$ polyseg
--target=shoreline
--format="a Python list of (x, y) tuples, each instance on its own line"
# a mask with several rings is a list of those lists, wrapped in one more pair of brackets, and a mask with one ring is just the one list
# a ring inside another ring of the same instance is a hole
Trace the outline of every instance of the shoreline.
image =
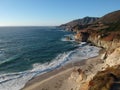
[(73, 69), (77, 67), (81, 64), (81, 65), (85, 64), (85, 61), (87, 60), (80, 60), (82, 61), (78, 61), (74, 63), (74, 65), (73, 67), (73, 63), (69, 63), (61, 67), (56, 69), (49, 72), (47, 72), (43, 74), (36, 77), (35, 77), (29, 81), (28, 82), (22, 90), (24, 90), (24, 88), (28, 87), (34, 83), (41, 81), (42, 81), (51, 77), (52, 76), (56, 76), (56, 75), (69, 69)]
[[(60, 87), (55, 86), (53, 86), (57, 84), (56, 83), (62, 84), (63, 81), (69, 78), (71, 73), (72, 73), (74, 69), (81, 68), (79, 67), (87, 65), (87, 63), (98, 62), (99, 59), (100, 61), (101, 55), (104, 51), (101, 50), (103, 50), (102, 48), (99, 52), (99, 55), (91, 58), (82, 60), (80, 61), (75, 61), (74, 64), (72, 63), (65, 64), (65, 65), (52, 71), (45, 73), (36, 77), (35, 77), (26, 83), (26, 85), (20, 90), (55, 90), (59, 89), (61, 86), (62, 85), (57, 85)], [(45, 89), (46, 87), (44, 86), (48, 86), (49, 88), (50, 89)], [(56, 88), (57, 88), (58, 89), (54, 89)], [(60, 81), (62, 82), (59, 82)], [(51, 83), (52, 82), (54, 83)]]
[[(38, 82), (36, 81), (41, 81), (51, 77), (51, 76), (56, 75), (69, 69), (73, 69), (80, 66), (81, 64), (81, 66), (84, 65), (87, 59), (85, 60), (83, 60), (74, 62), (74, 66), (73, 63), (70, 63), (66, 64), (63, 66), (53, 70), (45, 73), (41, 75), (39, 75), (35, 77), (28, 81), (23, 89), (20, 90), (22, 90), (27, 87), (28, 87), (34, 83)], [(94, 56), (93, 58), (95, 58)], [(96, 57), (97, 57), (97, 56), (96, 55)]]

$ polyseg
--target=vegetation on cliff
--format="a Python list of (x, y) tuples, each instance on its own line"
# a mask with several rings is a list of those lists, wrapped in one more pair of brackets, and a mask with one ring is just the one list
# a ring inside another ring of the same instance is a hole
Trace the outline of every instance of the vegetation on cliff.
[[(75, 39), (79, 41), (84, 41), (83, 38), (87, 36), (82, 34), (83, 32), (86, 33), (84, 32), (88, 33), (90, 38), (87, 39), (91, 40), (90, 39), (97, 45), (105, 48), (107, 48), (105, 47), (110, 45), (111, 46), (110, 44), (112, 44), (112, 42), (117, 42), (117, 44), (120, 40), (120, 10), (117, 11), (112, 12), (108, 14), (107, 14), (100, 18), (86, 17), (82, 19), (75, 20), (66, 24), (61, 25), (60, 27), (62, 27), (66, 29), (71, 30), (75, 32), (76, 32), (76, 34)], [(100, 46), (102, 45), (100, 44), (105, 42), (104, 41), (107, 41), (109, 45), (105, 45)], [(115, 45), (119, 46), (118, 44)], [(88, 40), (84, 40), (86, 41)], [(113, 46), (115, 46), (114, 44)]]
[(102, 22), (104, 24), (110, 24), (118, 22), (120, 19), (120, 10), (116, 10), (118, 11), (111, 12), (105, 15), (95, 22)]
[(65, 24), (62, 24), (60, 27), (66, 30), (71, 30), (72, 31), (76, 29), (78, 30), (81, 29), (86, 28), (94, 22), (100, 18), (96, 17), (84, 17), (84, 18), (71, 21)]
[[(101, 63), (100, 67), (103, 68), (102, 70), (96, 69), (99, 68), (98, 64), (97, 67), (94, 69), (96, 70), (95, 77), (94, 75), (92, 76), (91, 77), (93, 77), (92, 81), (90, 77), (90, 79), (89, 85), (89, 89), (85, 89), (88, 90), (120, 90), (120, 57), (120, 10), (118, 10), (105, 15), (99, 19), (93, 20), (95, 21), (89, 24), (74, 24), (74, 26), (68, 28), (76, 32), (75, 39), (79, 41), (90, 41), (94, 43), (96, 45), (102, 47), (106, 49), (104, 63), (102, 64)], [(63, 25), (63, 26), (65, 25), (65, 27), (70, 26), (66, 24)], [(106, 68), (108, 64), (109, 66), (110, 67)], [(97, 71), (98, 71), (100, 72), (97, 73)], [(103, 67), (101, 66), (102, 65), (103, 65)], [(91, 75), (87, 76), (89, 77), (89, 76)], [(86, 85), (88, 85), (87, 83)], [(81, 88), (80, 90), (82, 90)]]
[(106, 70), (98, 72), (89, 83), (89, 90), (120, 90), (120, 65), (116, 66), (110, 67), (109, 66)]

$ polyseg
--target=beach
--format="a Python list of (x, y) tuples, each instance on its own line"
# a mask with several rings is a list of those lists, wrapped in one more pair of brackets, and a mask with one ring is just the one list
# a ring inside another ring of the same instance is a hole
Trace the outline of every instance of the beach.
[(26, 0), (0, 0), (0, 7), (1, 14), (0, 21), (0, 90), (120, 90), (120, 28), (120, 0), (117, 2), (109, 2), (109, 3), (105, 0), (97, 1), (93, 0), (92, 2), (88, 0), (87, 1), (73, 0)]
[[(59, 74), (61, 76), (57, 83), (63, 83), (65, 79), (66, 80), (67, 80), (73, 70), (74, 69), (78, 67), (78, 68), (82, 65), (84, 65), (86, 60), (89, 58), (95, 57), (99, 55), (99, 52), (100, 48), (95, 46), (92, 46), (85, 42), (77, 43), (74, 39), (72, 40), (65, 40), (66, 36), (69, 36), (74, 37), (72, 36), (74, 35), (69, 32), (65, 32), (58, 29), (52, 30), (53, 27), (49, 28), (45, 28), (39, 27), (32, 28), (28, 27), (24, 28), (18, 28), (9, 28), (14, 31), (10, 33), (11, 36), (14, 32), (15, 34), (10, 38), (9, 34), (7, 38), (6, 33), (9, 29), (4, 28), (6, 37), (2, 41), (2, 47), (4, 47), (5, 43), (8, 43), (6, 47), (7, 48), (2, 49), (1, 52), (1, 57), (0, 57), (2, 61), (0, 63), (0, 90), (19, 90), (23, 88), (24, 87), (33, 85), (33, 82), (30, 81), (39, 82), (43, 83), (53, 79), (55, 77), (59, 78)], [(52, 90), (53, 89), (51, 84), (50, 86)], [(23, 30), (22, 31), (21, 33), (19, 29)], [(56, 81), (55, 81), (53, 85), (55, 85)], [(58, 87), (59, 85), (57, 86), (52, 86), (54, 87)], [(4, 35), (4, 34), (1, 34), (1, 36)], [(30, 32), (28, 35), (28, 31)], [(15, 41), (14, 37), (16, 37)], [(46, 37), (43, 36), (47, 35), (46, 36)], [(10, 42), (10, 43), (7, 42), (11, 41)], [(24, 37), (23, 35), (24, 32)], [(13, 47), (16, 46), (18, 47)], [(29, 84), (32, 83), (31, 85)], [(47, 86), (46, 84), (45, 87)]]
[(97, 64), (102, 63), (101, 58), (100, 60), (101, 56), (101, 52), (98, 56), (88, 59), (80, 61), (75, 62), (74, 64), (72, 63), (70, 63), (58, 69), (56, 69), (52, 71), (36, 77), (29, 81), (22, 90), (73, 90), (69, 88), (73, 87), (77, 86), (75, 85), (76, 83), (75, 84), (73, 80), (73, 82), (66, 82), (68, 81), (71, 74), (73, 72), (79, 68), (86, 67), (91, 64), (95, 63)]

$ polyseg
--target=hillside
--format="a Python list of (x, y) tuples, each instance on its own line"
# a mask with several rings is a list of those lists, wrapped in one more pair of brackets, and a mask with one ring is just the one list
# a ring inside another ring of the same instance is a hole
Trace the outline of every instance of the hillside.
[(98, 23), (103, 23), (101, 24), (105, 25), (109, 26), (108, 30), (111, 30), (112, 28), (112, 31), (120, 30), (120, 10), (116, 11), (115, 11), (107, 14), (102, 17), (98, 20), (97, 20), (95, 24)]
[[(111, 31), (115, 32), (119, 32), (120, 30), (120, 10), (116, 11), (115, 11), (107, 14), (102, 17), (94, 23), (94, 24), (98, 26), (97, 29), (99, 26), (99, 28), (104, 26), (105, 27), (106, 26), (108, 28), (98, 29), (98, 30), (102, 32), (102, 31), (106, 33), (107, 32), (113, 32)], [(102, 25), (103, 26), (100, 25), (101, 23)]]
[(72, 30), (76, 28), (77, 26), (79, 30), (80, 29), (85, 28), (100, 18), (96, 17), (84, 17), (84, 18), (71, 21), (65, 24), (62, 24), (60, 27), (66, 30)]
[[(97, 45), (105, 48), (109, 48), (107, 47), (110, 45), (111, 41), (116, 41), (118, 43), (119, 40), (120, 42), (120, 10), (117, 11), (113, 12), (110, 13), (105, 15), (93, 23), (87, 27), (83, 29), (77, 29), (76, 32), (77, 33), (76, 36), (76, 40), (83, 41), (80, 39), (85, 39), (82, 37), (87, 37), (81, 33), (85, 32), (89, 34), (89, 38), (88, 39)], [(114, 45), (118, 46), (120, 45), (115, 43)], [(109, 42), (109, 45), (106, 45), (108, 44)], [(108, 43), (105, 43), (106, 42)], [(115, 46), (114, 47), (115, 49)]]
[[(120, 71), (119, 73), (120, 65), (120, 10), (119, 10), (107, 14), (102, 17), (94, 22), (92, 24), (85, 28), (81, 29), (77, 29), (76, 32), (75, 39), (80, 42), (83, 41), (87, 42), (88, 41), (92, 42), (95, 45), (103, 48), (105, 51), (101, 57), (101, 59), (102, 63), (97, 65), (91, 65), (90, 63), (89, 69), (89, 73), (91, 74), (88, 74), (88, 72), (83, 75), (81, 73), (80, 75), (75, 78), (77, 78), (76, 81), (79, 80), (79, 77), (86, 76), (87, 76), (87, 79), (82, 78), (82, 79), (83, 80), (79, 81), (79, 85), (82, 85), (79, 88), (79, 90), (120, 90)], [(85, 35), (89, 34), (89, 37)], [(84, 72), (84, 67), (83, 70), (82, 68), (83, 72)], [(88, 88), (83, 88), (86, 87)], [(87, 41), (86, 39), (87, 37)]]
[(74, 32), (81, 30), (94, 30), (105, 33), (107, 32), (116, 31), (118, 31), (119, 33), (120, 29), (120, 10), (116, 11), (115, 11), (107, 14), (100, 18), (96, 17), (85, 17), (81, 19), (74, 20), (65, 24), (61, 24), (63, 25), (59, 26), (63, 29), (71, 31), (76, 31)]
[(102, 22), (104, 24), (111, 24), (116, 23), (120, 21), (120, 10), (116, 11), (115, 11), (107, 14), (102, 17), (98, 20), (95, 22)]

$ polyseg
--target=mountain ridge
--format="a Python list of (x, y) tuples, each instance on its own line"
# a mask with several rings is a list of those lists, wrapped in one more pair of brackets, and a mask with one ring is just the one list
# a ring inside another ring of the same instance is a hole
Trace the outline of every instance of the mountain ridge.
[(81, 27), (81, 29), (88, 26), (100, 18), (96, 17), (90, 17), (86, 16), (86, 17), (80, 19), (76, 19), (69, 22), (65, 24), (60, 25), (61, 28), (67, 30), (71, 30), (71, 31), (77, 26), (79, 26), (80, 29)]

